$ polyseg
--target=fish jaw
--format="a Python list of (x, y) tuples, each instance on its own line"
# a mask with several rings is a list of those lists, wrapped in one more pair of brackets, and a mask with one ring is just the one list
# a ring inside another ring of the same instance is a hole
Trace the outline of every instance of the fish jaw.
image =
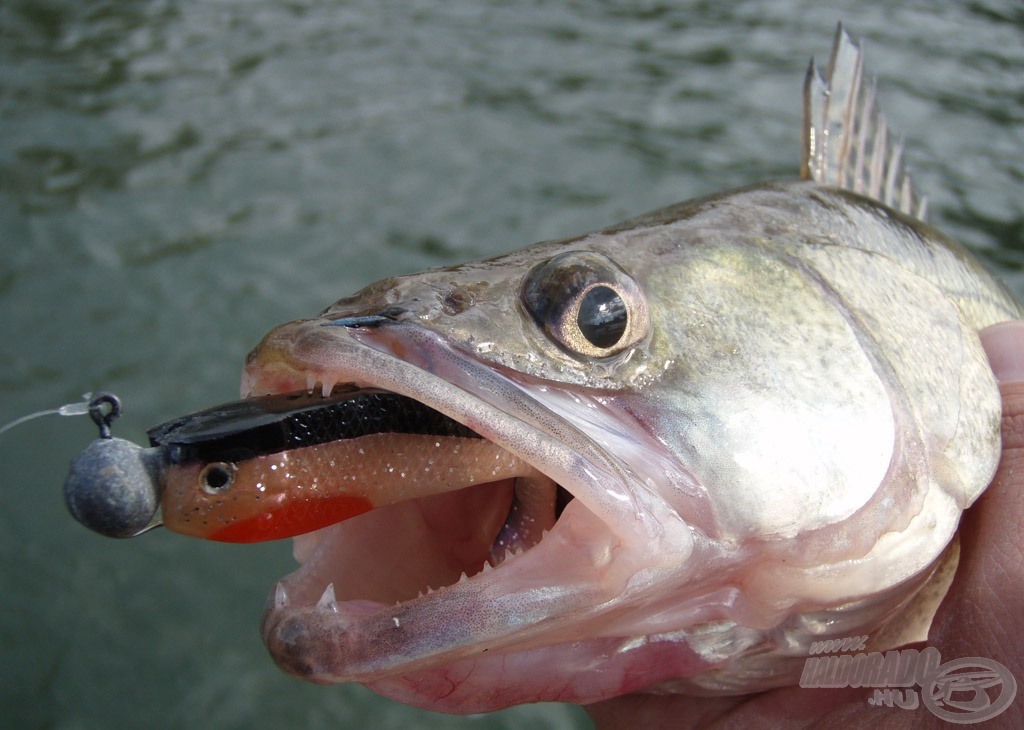
[[(290, 604), (292, 589), (302, 590), (309, 577), (304, 568), (280, 582), (263, 623), (264, 641), (283, 670), (319, 683), (360, 681), (384, 696), (431, 710), (460, 713), (482, 712), (524, 702), (559, 701), (586, 703), (706, 670), (710, 664), (686, 646), (626, 637), (601, 637), (599, 613), (625, 596), (632, 577), (643, 570), (592, 515), (571, 503), (550, 533), (538, 545), (491, 568), (412, 600), (393, 605), (337, 600), (331, 588), (313, 605)], [(333, 552), (331, 541), (346, 542), (340, 529), (324, 538), (328, 545), (314, 557)]]
[[(316, 682), (362, 682), (382, 693), (422, 707), (451, 712), (473, 712), (542, 699), (589, 702), (708, 668), (708, 664), (684, 646), (675, 650), (673, 661), (647, 661), (667, 652), (667, 645), (601, 632), (652, 586), (665, 581), (685, 582), (691, 554), (702, 545), (676, 509), (574, 425), (550, 411), (512, 376), (460, 353), (436, 333), (409, 322), (354, 320), (344, 327), (324, 318), (289, 323), (271, 332), (249, 357), (243, 377), (243, 395), (320, 387), (327, 393), (337, 383), (383, 389), (416, 399), (454, 419), (524, 461), (573, 496), (546, 535), (499, 560), (489, 559), (486, 538), (476, 537), (475, 556), (453, 567), (431, 553), (451, 553), (448, 535), (459, 520), (458, 493), (393, 505), (297, 539), (295, 551), (303, 566), (276, 585), (263, 618), (263, 637), (273, 658), (285, 671)], [(509, 488), (480, 484), (469, 498), (478, 499), (474, 515), (501, 513), (487, 493)], [(603, 667), (591, 680), (577, 681), (578, 663)], [(384, 577), (402, 588), (366, 590)], [(451, 692), (452, 676), (459, 676), (459, 692)], [(495, 676), (504, 677), (495, 693)]]

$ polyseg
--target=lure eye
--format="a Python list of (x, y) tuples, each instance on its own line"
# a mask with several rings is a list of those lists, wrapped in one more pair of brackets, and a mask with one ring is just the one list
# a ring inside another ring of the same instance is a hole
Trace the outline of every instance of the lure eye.
[(531, 271), (524, 280), (521, 295), (526, 309), (552, 340), (571, 353), (594, 358), (610, 357), (636, 344), (646, 337), (650, 324), (645, 298), (636, 282), (606, 257), (592, 252), (572, 252), (554, 257)]
[(199, 485), (204, 492), (213, 495), (220, 495), (227, 491), (231, 486), (235, 478), (236, 468), (235, 464), (224, 462), (215, 462), (207, 465), (200, 472), (198, 479)]

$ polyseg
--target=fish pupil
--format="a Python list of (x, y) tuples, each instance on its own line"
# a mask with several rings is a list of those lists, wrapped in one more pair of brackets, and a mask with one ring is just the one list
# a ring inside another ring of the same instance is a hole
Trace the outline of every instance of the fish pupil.
[(581, 301), (577, 317), (577, 324), (582, 335), (595, 347), (605, 349), (613, 346), (622, 338), (627, 326), (627, 315), (625, 303), (620, 295), (612, 288), (599, 284), (586, 291)]

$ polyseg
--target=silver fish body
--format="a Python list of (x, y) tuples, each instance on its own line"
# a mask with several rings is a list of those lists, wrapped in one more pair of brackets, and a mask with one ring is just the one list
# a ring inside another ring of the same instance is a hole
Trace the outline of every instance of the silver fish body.
[[(912, 194), (899, 182), (889, 146), (873, 137), (878, 153), (823, 148), (835, 110), (823, 109), (812, 78), (807, 111), (812, 117), (802, 180), (761, 185), (674, 206), (589, 235), (536, 245), (498, 258), (381, 281), (319, 315), (274, 329), (249, 356), (243, 380), (244, 393), (285, 392), (303, 388), (370, 387), (409, 396), (452, 418), (528, 465), (501, 499), (475, 485), (470, 503), (454, 485), (443, 504), (416, 499), (418, 486), (409, 486), (409, 500), (296, 539), (300, 568), (276, 587), (264, 619), (264, 639), (282, 669), (319, 682), (357, 681), (404, 702), (448, 712), (477, 712), (531, 700), (589, 702), (630, 691), (747, 692), (795, 682), (811, 641), (865, 634), (881, 649), (926, 634), (936, 586), (948, 581), (960, 515), (987, 486), (1000, 456), (1000, 395), (978, 339), (979, 329), (1024, 314), (1015, 299), (962, 248), (908, 212)], [(842, 34), (833, 59), (832, 85), (859, 89), (860, 55)]]

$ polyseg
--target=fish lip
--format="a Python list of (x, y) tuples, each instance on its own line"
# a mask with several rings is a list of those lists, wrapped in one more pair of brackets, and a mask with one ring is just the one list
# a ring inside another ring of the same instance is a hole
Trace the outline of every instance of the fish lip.
[[(337, 383), (383, 389), (413, 398), (439, 411), (523, 459), (572, 494), (578, 504), (572, 513), (592, 516), (610, 545), (619, 545), (619, 556), (633, 554), (622, 545), (643, 545), (641, 553), (684, 558), (689, 545), (675, 533), (676, 542), (659, 552), (664, 540), (670, 510), (657, 519), (641, 519), (642, 513), (651, 512), (651, 504), (640, 504), (637, 487), (601, 447), (530, 394), (528, 385), (450, 345), (441, 335), (410, 322), (374, 321), (369, 327), (350, 322), (340, 328), (324, 318), (290, 323), (272, 331), (248, 358), (243, 377), (243, 395), (321, 387), (326, 393)], [(323, 618), (312, 605), (295, 606), (271, 594), (263, 620), (264, 640), (281, 669), (315, 681), (368, 681), (425, 667), (445, 665), (449, 655), (403, 657), (404, 649), (385, 659), (356, 657), (353, 668), (312, 664), (301, 656), (300, 627), (308, 627)], [(366, 605), (357, 606), (357, 619), (347, 615), (348, 607), (338, 602), (330, 607), (341, 616), (331, 618), (337, 631), (349, 637), (357, 634), (368, 610)], [(611, 549), (605, 545), (604, 553), (579, 545), (574, 559), (581, 572), (605, 570)], [(595, 586), (591, 606), (605, 605), (625, 589), (625, 577), (615, 587)], [(500, 639), (476, 643), (494, 651), (489, 657), (497, 659), (504, 642)], [(441, 591), (399, 604), (427, 604), (443, 595)], [(375, 604), (374, 617), (387, 613), (388, 605)], [(519, 556), (525, 558), (545, 545), (542, 541)], [(636, 564), (627, 571), (632, 576), (644, 566)], [(578, 622), (584, 612), (581, 608), (573, 619)]]

